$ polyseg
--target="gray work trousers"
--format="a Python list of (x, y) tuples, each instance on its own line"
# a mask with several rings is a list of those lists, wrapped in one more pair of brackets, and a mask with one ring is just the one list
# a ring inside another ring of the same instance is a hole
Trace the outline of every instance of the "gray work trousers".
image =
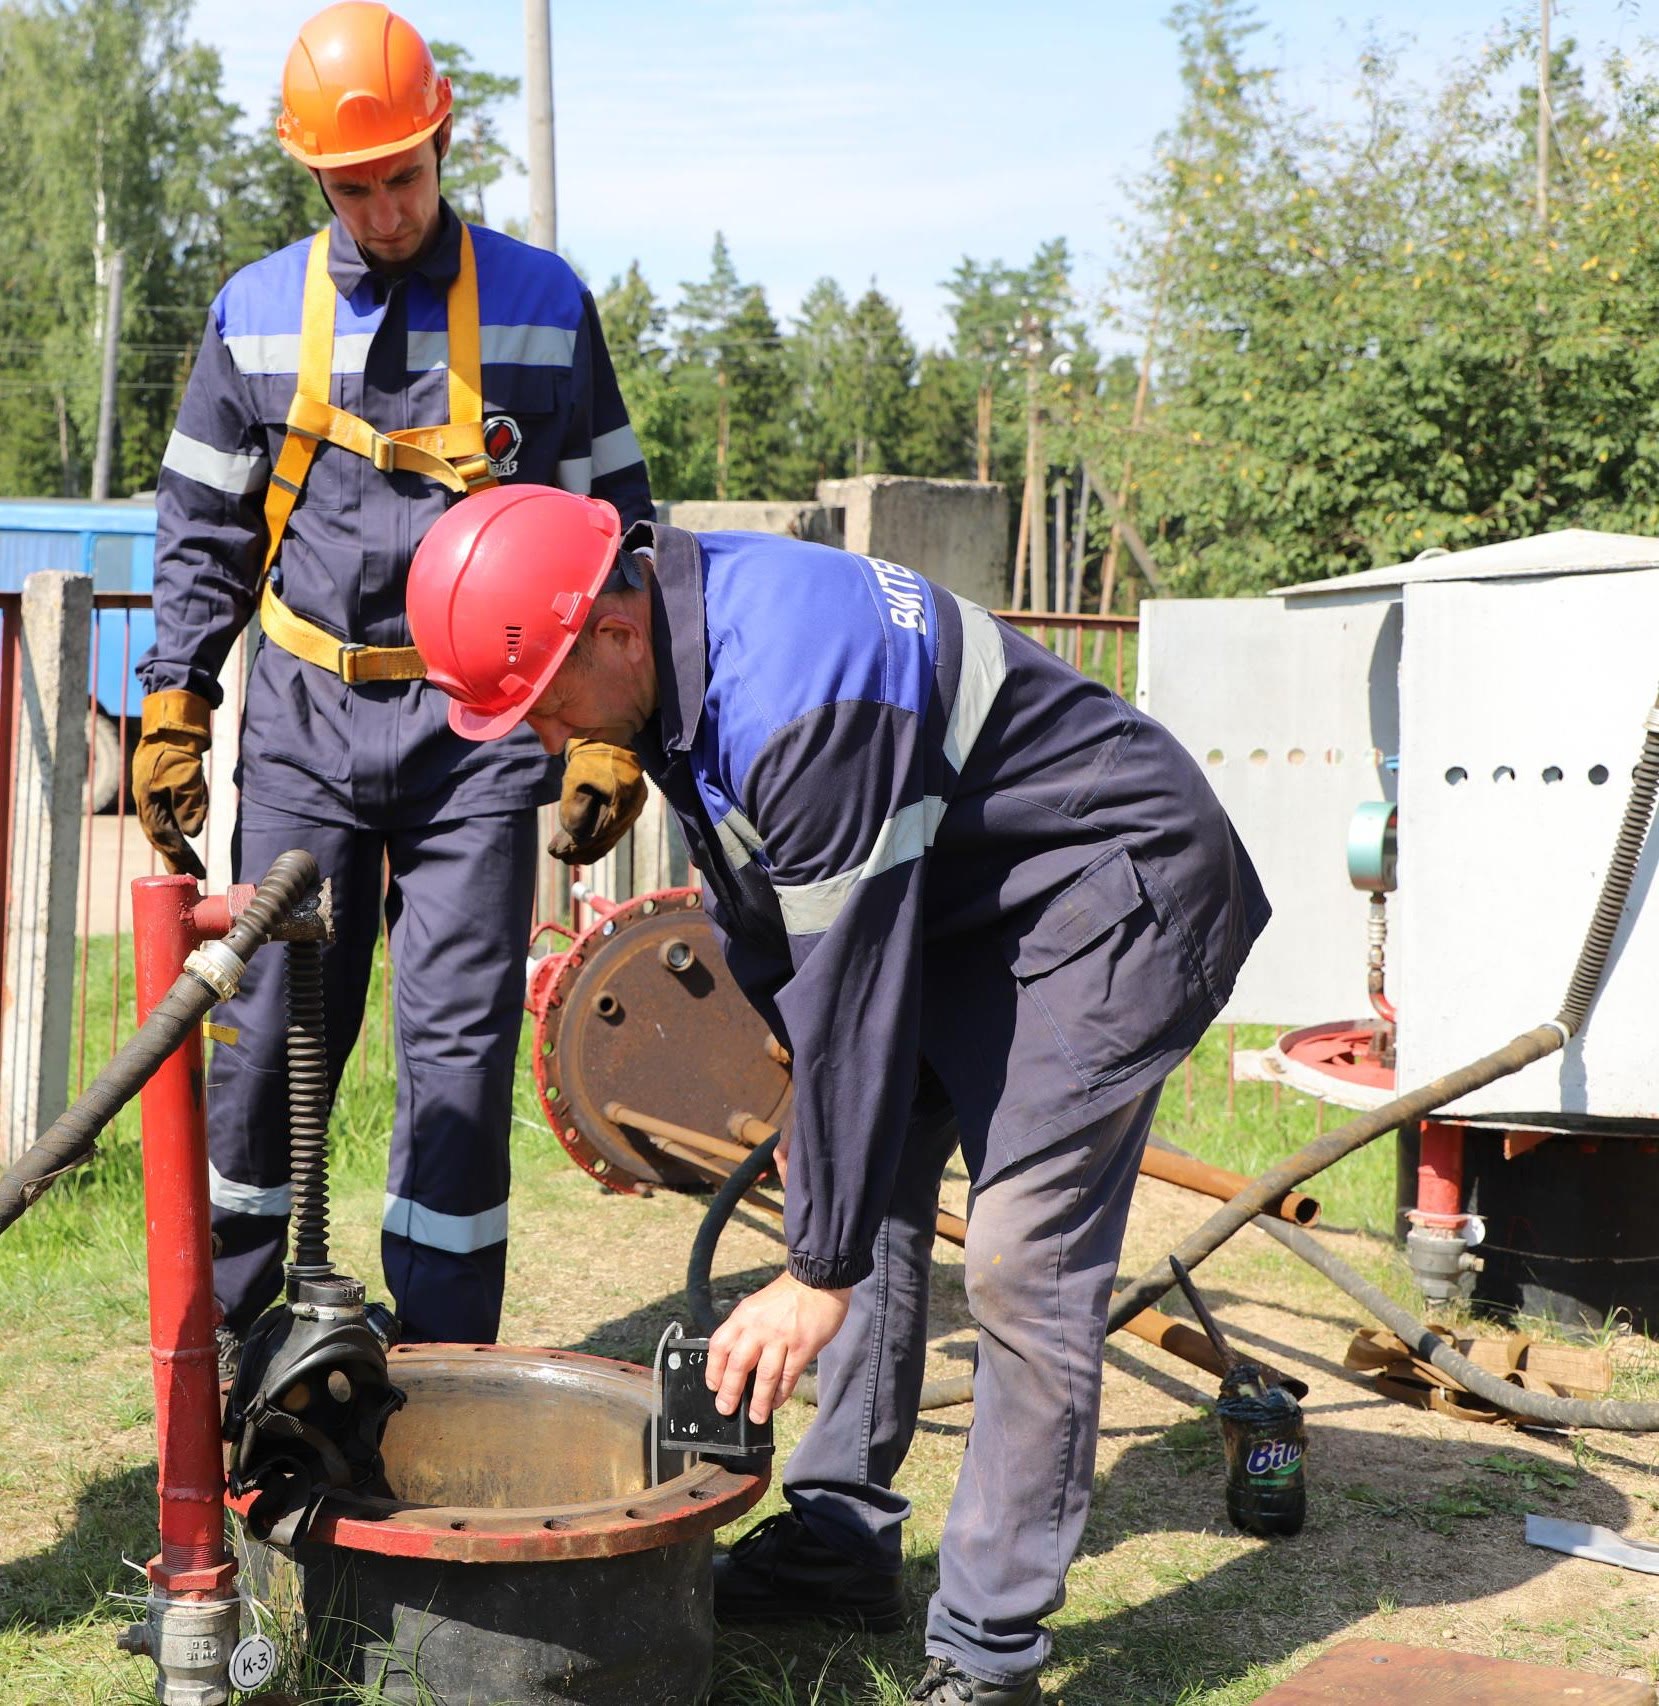
[[(1159, 1095), (1156, 1087), (1085, 1128), (972, 1188), (966, 1249), (965, 1290), (978, 1329), (973, 1420), (939, 1551), (940, 1584), (927, 1612), (926, 1651), (991, 1682), (1015, 1683), (1043, 1665), (1051, 1642), (1041, 1620), (1064, 1604), (1064, 1579), (1079, 1543), (1091, 1495), (1098, 1428), (1104, 1325), (1133, 1187)], [(784, 1471), (783, 1490), (790, 1505), (819, 1540), (880, 1570), (897, 1571), (909, 1502), (892, 1487), (914, 1434), (926, 1349), (929, 1276), (940, 1180), (956, 1141), (956, 1122), (935, 1109), (913, 1117), (894, 1200), (875, 1244), (875, 1270), (853, 1290), (848, 1320), (818, 1360), (819, 1409)]]

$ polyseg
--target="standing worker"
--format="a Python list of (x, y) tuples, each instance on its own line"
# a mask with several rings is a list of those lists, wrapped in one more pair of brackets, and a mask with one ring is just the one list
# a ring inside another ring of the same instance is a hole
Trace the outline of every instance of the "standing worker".
[[(561, 258), (459, 220), (439, 191), (451, 130), (452, 91), (415, 28), (381, 4), (345, 0), (303, 25), (284, 69), (279, 141), (315, 178), (334, 217), (327, 229), (238, 271), (215, 300), (159, 476), (154, 602), (158, 640), (138, 666), (146, 695), (132, 778), (141, 825), (172, 871), (205, 874), (185, 838), (202, 830), (206, 804), (202, 762), (231, 644), (257, 608), (264, 632), (246, 689), (233, 860), (239, 880), (256, 880), (289, 847), (312, 851), (333, 888), (335, 942), (324, 957), (331, 1094), (361, 1025), (383, 904), (396, 976), (397, 1099), (382, 1236), (383, 1268), (407, 1339), (493, 1341), (504, 1287), (512, 1086), (534, 883), (536, 807), (559, 795), (559, 771), (528, 731), (485, 752), (455, 737), (410, 640), (404, 613), (407, 567), (420, 538), (460, 495), (519, 479), (600, 494), (631, 520), (653, 514), (640, 446), (628, 422), (590, 293)], [(290, 1200), (282, 959), (258, 959), (221, 1015), (238, 1040), (217, 1046), (208, 1078), (211, 1193), (223, 1362), (279, 1288)], [(633, 754), (589, 747), (568, 754), (555, 852), (587, 860), (614, 844), (644, 800)], [(511, 632), (496, 637), (504, 668), (515, 660)]]
[[(892, 1487), (913, 1435), (923, 1374), (931, 1245), (942, 1170), (959, 1140), (972, 1184), (964, 1277), (978, 1332), (973, 1424), (939, 1553), (940, 1584), (927, 1613), (925, 1674), (910, 1698), (937, 1706), (1027, 1706), (1090, 1502), (1104, 1326), (1130, 1195), (1161, 1084), (1220, 1010), (1269, 909), (1249, 860), (1198, 767), (1166, 730), (979, 607), (897, 565), (769, 536), (634, 527), (626, 536), (606, 503), (522, 487), (466, 499), (426, 535), (409, 574), (410, 626), (459, 733), (483, 741), (528, 723), (552, 752), (572, 736), (631, 743), (684, 828), (734, 974), (794, 1057), (794, 1120), (786, 1192), (787, 1272), (739, 1304), (713, 1338), (708, 1378), (729, 1415), (753, 1372), (752, 1419), (762, 1422), (819, 1353), (819, 1411), (783, 1475), (790, 1510), (756, 1527), (716, 1564), (715, 1613), (726, 1620), (833, 1619), (882, 1630), (902, 1622), (900, 1530), (910, 1506)], [(523, 630), (519, 664), (505, 672), (495, 637), (504, 623)]]

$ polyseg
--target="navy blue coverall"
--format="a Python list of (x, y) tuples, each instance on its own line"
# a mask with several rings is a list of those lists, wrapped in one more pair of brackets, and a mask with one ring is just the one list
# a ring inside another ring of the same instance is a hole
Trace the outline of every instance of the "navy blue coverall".
[[(409, 1338), (487, 1341), (496, 1337), (504, 1278), (511, 1095), (534, 881), (536, 806), (556, 797), (558, 772), (528, 730), (484, 747), (450, 733), (443, 694), (422, 681), (347, 685), (262, 639), (246, 690), (234, 859), (238, 880), (258, 880), (281, 850), (309, 848), (333, 882), (337, 942), (325, 954), (329, 1063), (335, 1087), (360, 1025), (384, 901), (396, 981), (397, 1098), (381, 1237), (386, 1278)], [(307, 241), (240, 270), (215, 299), (159, 478), (155, 583), (156, 645), (138, 665), (146, 691), (183, 687), (219, 705), (218, 673), (254, 608), (265, 539), (263, 502), (296, 382)], [(591, 296), (562, 259), (475, 225), (485, 437), (495, 475), (603, 495), (630, 521), (652, 515), (645, 465), (623, 406)], [(228, 1326), (240, 1334), (277, 1295), (289, 1204), (283, 961), (275, 951), (255, 959), (238, 995), (219, 1015), (241, 1035), (216, 1047), (207, 1085), (217, 1297)], [(284, 536), (272, 579), (287, 607), (346, 641), (404, 647), (406, 570), (419, 539), (453, 498), (440, 486), (322, 443)], [(386, 432), (448, 420), (446, 291), (459, 268), (461, 224), (445, 203), (433, 247), (402, 279), (369, 267), (338, 220), (332, 225), (329, 272), (337, 291), (332, 402)]]
[(982, 609), (898, 565), (768, 536), (637, 527), (625, 543), (649, 551), (660, 709), (634, 744), (683, 824), (734, 973), (794, 1056), (795, 1116), (785, 1227), (790, 1272), (812, 1286), (854, 1288), (848, 1322), (819, 1358), (820, 1409), (784, 1473), (785, 1496), (818, 1539), (879, 1569), (897, 1570), (907, 1502), (891, 1486), (913, 1435), (925, 1353), (927, 1282), (940, 1177), (958, 1138), (972, 1183), (965, 1283), (979, 1331), (974, 1423), (943, 1538), (926, 1648), (991, 1681), (1020, 1681), (1047, 1657), (1041, 1619), (1059, 1606), (1088, 1505), (1097, 1432), (1103, 1326), (1136, 1169), (1161, 1083), (1217, 1014), (1270, 911), (1250, 861), (1196, 763), (1164, 728)]

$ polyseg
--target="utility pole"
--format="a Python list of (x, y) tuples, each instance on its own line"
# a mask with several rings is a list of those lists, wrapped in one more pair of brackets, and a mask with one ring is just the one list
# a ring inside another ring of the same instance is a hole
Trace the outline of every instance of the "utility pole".
[(124, 252), (117, 250), (110, 256), (103, 331), (101, 390), (95, 454), (91, 485), (91, 497), (98, 502), (108, 499), (116, 408), (116, 396), (124, 263)]
[(551, 0), (525, 0), (525, 52), (528, 134), (529, 217), (528, 237), (531, 244), (551, 251), (557, 248), (555, 145), (552, 64)]

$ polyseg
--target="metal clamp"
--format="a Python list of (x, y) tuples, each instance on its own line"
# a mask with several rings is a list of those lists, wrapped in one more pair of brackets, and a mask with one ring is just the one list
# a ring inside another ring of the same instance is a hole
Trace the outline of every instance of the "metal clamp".
[(192, 951), (185, 960), (183, 969), (196, 977), (222, 1001), (231, 999), (235, 995), (247, 963), (222, 941), (211, 941)]

